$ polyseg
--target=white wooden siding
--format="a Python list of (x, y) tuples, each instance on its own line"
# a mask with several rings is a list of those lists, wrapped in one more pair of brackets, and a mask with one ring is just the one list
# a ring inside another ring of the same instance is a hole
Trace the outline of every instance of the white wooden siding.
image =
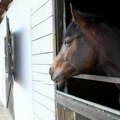
[(33, 114), (33, 119), (36, 120), (42, 120), (35, 114)]
[(51, 34), (52, 34), (53, 30), (53, 22), (52, 24), (53, 20), (52, 16), (50, 17), (36, 26), (33, 28), (32, 29), (32, 34), (31, 32), (32, 36), (31, 35), (33, 41), (34, 40), (35, 40), (48, 35)]
[[(54, 114), (53, 113), (54, 113), (54, 111), (51, 111), (48, 109), (43, 105), (38, 103), (38, 102), (35, 101), (33, 102), (34, 105), (33, 105), (33, 108), (36, 115), (40, 118), (40, 120), (53, 120)], [(41, 119), (42, 118), (42, 119)]]
[(52, 52), (53, 50), (51, 41), (52, 39), (52, 35), (49, 35), (47, 36), (37, 40), (32, 43), (32, 54), (36, 54), (48, 52)]
[[(33, 55), (32, 57), (32, 64), (51, 64), (53, 60), (53, 53), (44, 53), (42, 54)], [(42, 46), (45, 47), (47, 46)]]
[(53, 85), (53, 81), (51, 81), (50, 75), (44, 74), (37, 72), (39, 73), (34, 72), (32, 73), (33, 77), (33, 81), (36, 81), (48, 84)]
[(39, 3), (35, 4), (37, 5), (33, 7), (35, 8), (32, 8), (31, 15), (35, 13), (37, 11), (43, 6), (44, 6), (45, 3), (49, 1), (50, 0), (39, 0)]
[[(31, 20), (32, 24), (31, 26), (32, 28), (43, 21), (49, 17), (53, 15), (52, 12), (52, 7), (51, 9), (52, 3), (52, 1), (50, 0), (49, 1), (44, 0), (44, 3), (46, 1), (46, 4), (42, 6), (41, 7), (40, 9), (31, 16)], [(47, 7), (47, 11), (46, 9)], [(43, 11), (44, 11), (44, 12), (43, 13)]]
[(33, 100), (43, 105), (44, 106), (48, 109), (52, 111), (54, 111), (53, 105), (54, 107), (53, 99), (50, 98), (42, 95), (43, 94), (38, 93), (34, 91), (33, 92)]
[(55, 113), (54, 106), (55, 108), (54, 101), (54, 83), (51, 79), (49, 74), (49, 70), (50, 66), (53, 61), (53, 47), (52, 43), (53, 25), (53, 21), (52, 4), (52, 0), (40, 0), (40, 3), (32, 9), (31, 14), (31, 39), (32, 57), (32, 80), (33, 102), (33, 119), (36, 120), (55, 120)]
[(52, 84), (51, 86), (48, 82), (48, 84), (36, 81), (33, 81), (33, 90), (38, 92), (39, 93), (44, 95), (52, 99), (54, 99), (53, 95), (54, 97), (54, 88)]
[(49, 74), (49, 71), (50, 65), (32, 65), (32, 71), (34, 72), (38, 72), (46, 74)]

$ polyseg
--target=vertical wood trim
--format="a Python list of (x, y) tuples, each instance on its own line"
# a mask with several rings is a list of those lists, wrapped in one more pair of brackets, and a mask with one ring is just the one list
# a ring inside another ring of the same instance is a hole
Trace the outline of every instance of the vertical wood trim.
[(53, 31), (52, 36), (52, 42), (53, 54), (53, 59), (54, 59), (56, 55), (55, 44), (55, 33)]
[(64, 17), (64, 13), (63, 15), (64, 11), (64, 1), (62, 0), (55, 0), (55, 29), (56, 33), (55, 31), (56, 41), (56, 48), (57, 54), (59, 52), (62, 40), (64, 25), (63, 21)]
[(74, 118), (73, 116), (74, 120), (76, 120), (76, 112), (74, 112), (73, 114)]
[[(62, 46), (62, 41), (63, 35), (65, 28), (64, 30), (65, 26), (65, 19), (64, 21), (65, 15), (65, 4), (64, 0), (53, 0), (54, 2), (53, 1), (54, 5), (54, 23), (55, 27), (54, 25), (55, 33), (54, 35), (55, 39), (53, 45), (54, 43), (54, 49), (53, 52), (54, 50), (53, 54), (54, 52), (54, 57), (57, 55), (60, 50), (61, 44)], [(58, 105), (56, 101), (56, 100), (55, 98), (56, 111), (55, 109), (56, 113), (55, 115), (56, 119), (56, 120), (60, 119), (63, 120), (65, 119), (58, 118), (59, 116), (59, 115), (57, 111), (59, 111), (59, 109)], [(57, 86), (55, 82), (55, 93), (56, 95)], [(67, 87), (66, 90), (67, 92)]]

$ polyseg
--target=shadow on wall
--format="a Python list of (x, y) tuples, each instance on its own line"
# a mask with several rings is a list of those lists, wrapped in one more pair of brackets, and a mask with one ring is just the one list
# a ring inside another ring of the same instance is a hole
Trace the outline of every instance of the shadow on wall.
[(26, 35), (24, 27), (23, 29), (22, 27), (21, 31), (20, 31), (13, 33), (13, 34), (15, 41), (15, 81), (22, 85), (23, 86), (27, 87), (27, 83), (28, 85), (27, 81), (30, 80), (31, 75), (30, 71), (31, 73), (30, 69), (31, 71), (31, 57), (30, 59), (31, 55), (30, 44), (30, 39), (26, 37), (29, 35)]

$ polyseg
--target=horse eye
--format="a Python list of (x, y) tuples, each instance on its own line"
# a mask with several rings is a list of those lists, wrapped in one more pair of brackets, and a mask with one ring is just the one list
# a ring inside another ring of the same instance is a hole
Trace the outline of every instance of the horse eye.
[(64, 43), (66, 45), (70, 45), (70, 41), (69, 40), (65, 40)]

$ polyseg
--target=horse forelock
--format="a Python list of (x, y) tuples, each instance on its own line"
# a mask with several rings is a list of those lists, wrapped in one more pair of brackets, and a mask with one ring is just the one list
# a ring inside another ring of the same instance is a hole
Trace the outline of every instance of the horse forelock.
[(67, 28), (65, 34), (65, 36), (71, 36), (72, 38), (72, 35), (76, 34), (76, 32), (77, 34), (80, 29), (80, 27), (73, 21), (72, 21)]
[(75, 21), (71, 21), (67, 28), (66, 32), (64, 36), (65, 37), (69, 36), (74, 38), (76, 36), (81, 36), (79, 35), (83, 34), (88, 38), (92, 40), (100, 40), (98, 41), (94, 41), (92, 42), (96, 42), (96, 43), (101, 41), (102, 39), (99, 38), (101, 37), (96, 34), (101, 34), (101, 35), (103, 34), (101, 30), (100, 32), (100, 28), (102, 25), (103, 24), (107, 21), (106, 20), (103, 16), (97, 15), (99, 16), (90, 14), (84, 13), (82, 15), (87, 21), (89, 25), (88, 24), (88, 28), (84, 29), (80, 28), (80, 27)]

